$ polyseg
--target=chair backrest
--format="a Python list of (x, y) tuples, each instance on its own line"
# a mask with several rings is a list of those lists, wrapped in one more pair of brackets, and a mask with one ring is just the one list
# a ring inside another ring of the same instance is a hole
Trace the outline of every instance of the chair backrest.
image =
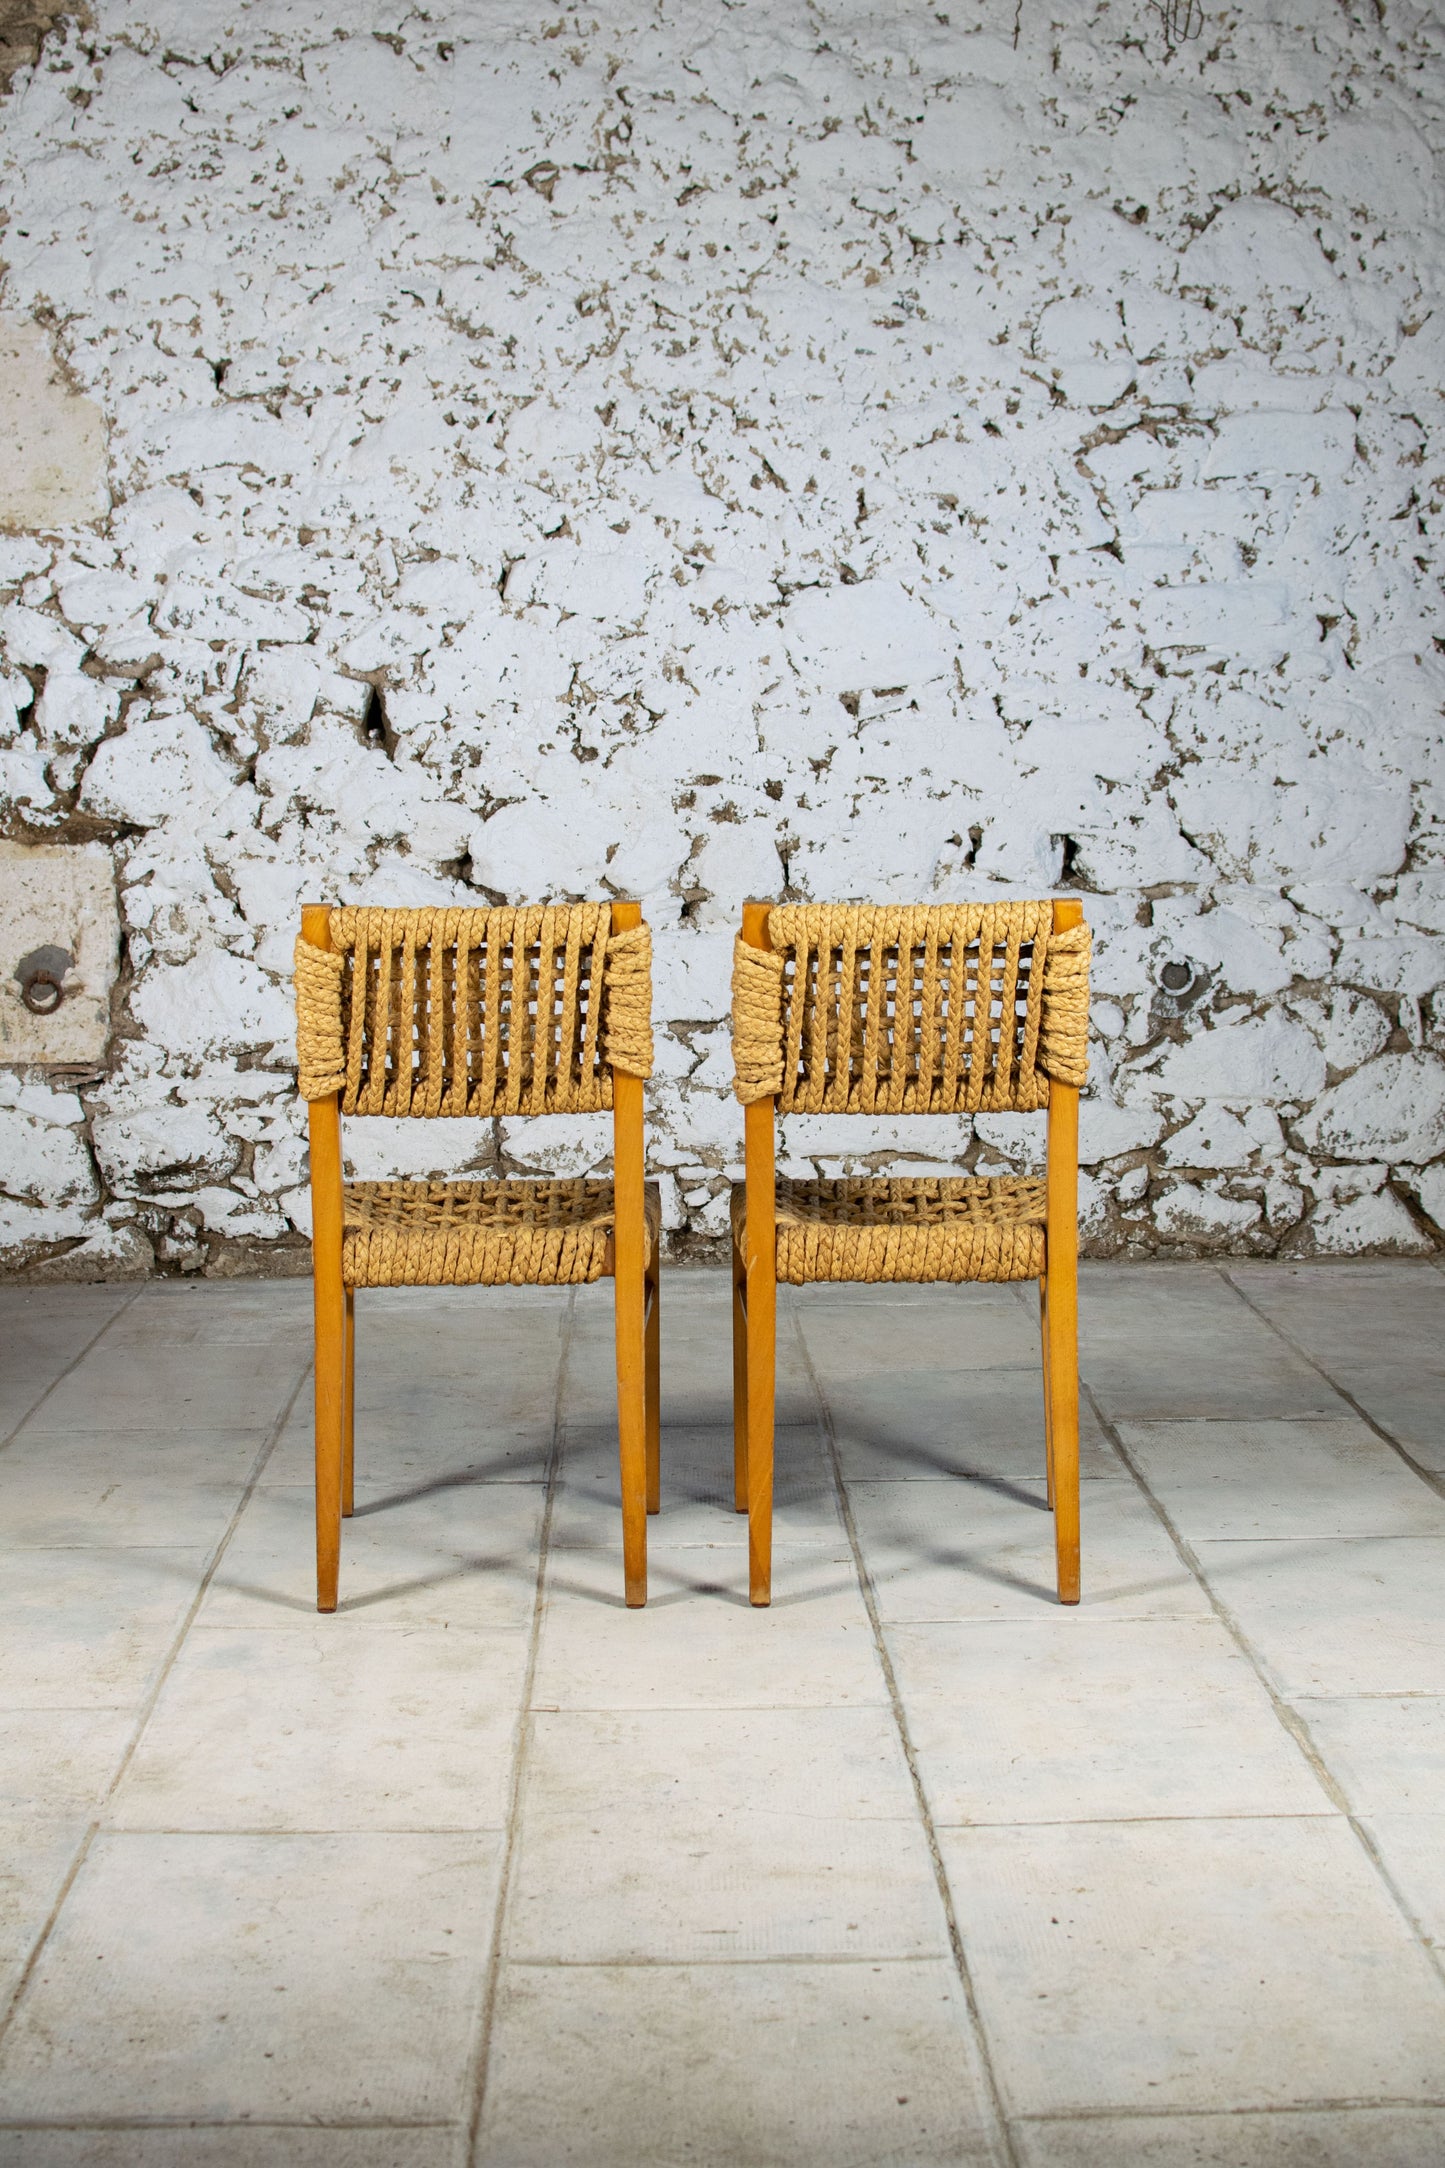
[(333, 907), (328, 916), (329, 947), (301, 938), (295, 949), (300, 1089), (310, 1101), (338, 1091), (346, 1114), (448, 1117), (594, 1112), (611, 1109), (613, 1069), (645, 1078), (652, 1066), (650, 933), (644, 924), (613, 932), (610, 903), (483, 909)]
[(744, 1103), (775, 1096), (779, 1112), (958, 1113), (1035, 1110), (1048, 1105), (1050, 1080), (1081, 1086), (1085, 1073), (1090, 935), (1083, 923), (1056, 933), (1050, 900), (932, 906), (777, 905), (767, 915), (769, 951), (740, 939), (735, 948), (733, 995), (735, 1090)]

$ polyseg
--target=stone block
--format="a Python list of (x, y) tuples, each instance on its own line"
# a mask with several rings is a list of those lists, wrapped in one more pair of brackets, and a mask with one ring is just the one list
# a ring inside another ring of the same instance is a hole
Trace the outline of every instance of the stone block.
[(113, 864), (109, 850), (100, 845), (28, 845), (0, 841), (0, 1064), (97, 1064), (104, 1059), (110, 1031), (110, 1001), (119, 961), (119, 927)]
[(0, 316), (0, 530), (55, 529), (100, 520), (109, 509), (104, 418), (99, 408), (69, 385), (45, 331), (39, 325), (11, 315)]

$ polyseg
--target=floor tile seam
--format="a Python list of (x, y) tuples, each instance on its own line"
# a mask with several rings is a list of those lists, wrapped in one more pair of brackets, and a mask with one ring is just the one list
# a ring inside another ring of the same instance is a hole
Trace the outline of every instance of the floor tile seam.
[[(133, 1758), (150, 1717), (207, 1590), (270, 1455), (278, 1441), (312, 1365), (309, 1357), (303, 1364), (290, 1393), (261, 1445), (249, 1480), (221, 1538), (212, 1549), (186, 1613), (156, 1671), (102, 1797), (101, 1811), (91, 1818), (0, 2016), (0, 2049), (101, 1826), (105, 1804), (113, 1797)], [(128, 1302), (115, 1315), (121, 1315), (131, 1306)]]
[(819, 1702), (799, 1701), (757, 1702), (719, 1702), (613, 1703), (578, 1705), (534, 1704), (531, 1713), (535, 1716), (633, 1717), (651, 1715), (666, 1716), (753, 1716), (764, 1714), (790, 1718), (813, 1713), (830, 1714), (840, 1711), (891, 1715), (891, 1705), (885, 1697), (875, 1701)]
[(561, 1471), (569, 1361), (577, 1322), (576, 1289), (569, 1289), (556, 1358), (552, 1422), (527, 1657), (514, 1726), (506, 1827), (486, 1965), (471, 2052), (464, 2071), (464, 2110), (461, 2122), (464, 2161), (470, 2163), (476, 2156), (485, 2106), (509, 1904), (520, 1839), (524, 1778), (533, 1732), (532, 1703), (545, 1609), (551, 1531)]
[(129, 1822), (104, 1816), (95, 1817), (95, 1834), (106, 1836), (206, 1841), (251, 1838), (283, 1841), (338, 1837), (435, 1837), (463, 1840), (504, 1837), (506, 1828), (502, 1822), (444, 1824), (335, 1822), (297, 1825), (277, 1824), (218, 1824)]
[(1445, 1685), (1440, 1688), (1405, 1688), (1394, 1690), (1371, 1690), (1354, 1693), (1292, 1693), (1283, 1697), (1292, 1703), (1306, 1702), (1315, 1703), (1391, 1702), (1403, 1700), (1429, 1702), (1445, 1701)]
[(29, 1406), (0, 1442), (0, 1452), (7, 1450), (53, 1393), (72, 1373), (112, 1327), (139, 1299), (144, 1283), (140, 1283), (106, 1318)]
[(784, 1295), (784, 1303), (815, 1404), (826, 1447), (839, 1508), (887, 1692), (895, 1729), (912, 1785), (916, 1814), (927, 1848), (975, 2053), (983, 2080), (986, 2108), (998, 2151), (1011, 2168), (1022, 2168), (1007, 2116), (1004, 2093), (960, 1927), (952, 1891), (933, 1823), (923, 1780), (843, 1472), (830, 1405), (807, 1343), (802, 1306), (795, 1297)]
[(1371, 2114), (1383, 2111), (1433, 2114), (1445, 2107), (1445, 2094), (1400, 2096), (1383, 2094), (1312, 2098), (1299, 2102), (1265, 2103), (1224, 2106), (1152, 2106), (1136, 2103), (1109, 2105), (1088, 2104), (1072, 2108), (1016, 2112), (1012, 2119), (1017, 2123), (1038, 2124), (1115, 2121), (1143, 2122), (1209, 2119), (1227, 2121), (1240, 2116), (1288, 2117), (1325, 2114)]
[[(25, 1543), (0, 1539), (0, 1556), (20, 1557), (39, 1554), (73, 1557), (96, 1553), (146, 1556), (167, 1554), (178, 1550), (193, 1549), (205, 1558), (215, 1546), (201, 1542), (192, 1547), (169, 1544), (130, 1544), (112, 1539), (83, 1543)], [(228, 1522), (232, 1516), (233, 1509), (224, 1516)]]
[(579, 1957), (508, 1954), (503, 1969), (541, 1971), (678, 1970), (741, 1971), (762, 1968), (826, 1967), (881, 1970), (885, 1966), (940, 1966), (957, 1977), (951, 1950), (942, 1940), (936, 1948), (920, 1948), (910, 1951), (852, 1951), (818, 1950), (713, 1954), (702, 1952), (681, 1955), (622, 1953), (613, 1955)]
[[(1162, 1428), (1165, 1423), (1172, 1429), (1182, 1429), (1187, 1424), (1208, 1424), (1212, 1422), (1263, 1424), (1267, 1422), (1311, 1422), (1317, 1429), (1337, 1424), (1343, 1432), (1362, 1420), (1352, 1411), (1344, 1416), (1332, 1414), (1308, 1413), (1278, 1416), (1115, 1416), (1121, 1431), (1143, 1431)], [(1097, 1398), (1108, 1398), (1097, 1388), (1093, 1388)]]
[(1404, 1444), (1370, 1413), (1360, 1401), (1344, 1386), (1251, 1296), (1224, 1265), (1215, 1268), (1219, 1276), (1241, 1303), (1334, 1390), (1379, 1439), (1430, 1489), (1440, 1496), (1445, 1496), (1445, 1474), (1427, 1469)]
[(1109, 1813), (1028, 1817), (973, 1818), (963, 1822), (936, 1816), (935, 1826), (941, 1835), (959, 1836), (978, 1830), (1008, 1830), (1031, 1831), (1052, 1828), (1124, 1828), (1186, 1824), (1198, 1828), (1227, 1824), (1296, 1824), (1316, 1827), (1324, 1823), (1341, 1823), (1351, 1819), (1347, 1811), (1325, 1803), (1313, 1811), (1303, 1808), (1195, 1812)]
[(0, 2133), (12, 2132), (81, 2133), (118, 2133), (174, 2130), (288, 2132), (448, 2131), (460, 2128), (453, 2118), (397, 2118), (351, 2119), (310, 2116), (291, 2119), (273, 2116), (226, 2119), (179, 2115), (175, 2117), (85, 2117), (57, 2119), (0, 2117)]
[(1288, 1535), (1198, 1535), (1188, 1540), (1196, 1545), (1222, 1549), (1239, 1545), (1273, 1545), (1297, 1547), (1304, 1544), (1412, 1543), (1445, 1544), (1445, 1525), (1438, 1530), (1426, 1531), (1404, 1530), (1373, 1532), (1367, 1530), (1338, 1533), (1327, 1531), (1311, 1531)]
[(1274, 1683), (1271, 1670), (1232, 1611), (1212, 1587), (1192, 1544), (1181, 1535), (1167, 1510), (1149, 1486), (1117, 1432), (1090, 1393), (1089, 1398), (1102, 1425), (1133, 1474), (1141, 1492), (1168, 1535), (1177, 1554), (1252, 1667), (1282, 1729), (1292, 1741), (1351, 1830), (1394, 1907), (1441, 1985), (1445, 1988), (1445, 1951), (1436, 1945), (1384, 1861), (1379, 1847), (1352, 1808), (1343, 1784), (1329, 1764), (1307, 1724)]

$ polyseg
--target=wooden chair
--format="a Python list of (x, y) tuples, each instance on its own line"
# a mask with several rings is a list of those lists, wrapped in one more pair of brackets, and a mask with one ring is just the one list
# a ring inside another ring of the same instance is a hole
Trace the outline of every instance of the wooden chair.
[[(1039, 1281), (1049, 1504), (1053, 1509), (1059, 1601), (1074, 1604), (1080, 1595), (1076, 1291), (1078, 1099), (1085, 1075), (1090, 937), (1079, 901), (1062, 900), (929, 907), (745, 906), (732, 974), (735, 1089), (746, 1109), (745, 1182), (732, 1191), (735, 1506), (749, 1514), (750, 1594), (754, 1606), (771, 1601), (776, 1281)], [(1048, 1111), (1045, 1177), (775, 1180), (775, 1115), (781, 1113), (937, 1114)]]
[[(296, 951), (299, 1081), (309, 1112), (316, 1350), (316, 1486), (318, 1610), (332, 1612), (337, 1605), (341, 1520), (353, 1511), (354, 1295), (357, 1288), (396, 1286), (578, 1284), (614, 1277), (626, 1603), (640, 1607), (646, 1599), (646, 1514), (658, 1510), (659, 1192), (644, 1180), (643, 1083), (652, 1065), (650, 935), (635, 901), (492, 909), (305, 907)], [(342, 1183), (341, 1114), (465, 1118), (587, 1113), (612, 1109), (613, 1180)]]

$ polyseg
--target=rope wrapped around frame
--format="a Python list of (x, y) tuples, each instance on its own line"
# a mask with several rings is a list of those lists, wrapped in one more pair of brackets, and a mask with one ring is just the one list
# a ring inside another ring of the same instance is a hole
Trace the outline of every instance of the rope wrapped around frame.
[(733, 981), (734, 1090), (743, 1104), (775, 1096), (780, 1113), (1024, 1112), (1047, 1106), (1050, 1080), (1081, 1087), (1086, 1074), (1090, 932), (1086, 925), (1055, 934), (1048, 900), (938, 906), (777, 906), (769, 913), (770, 952), (735, 943)]
[(609, 904), (586, 903), (482, 910), (447, 907), (400, 909), (337, 907), (330, 912), (330, 951), (298, 939), (296, 946), (297, 1043), (300, 1091), (310, 1101), (339, 1091), (345, 1113), (484, 1118), (512, 1114), (596, 1112), (611, 1109), (613, 1069), (645, 1078), (652, 1068), (650, 932), (645, 925), (613, 934)]

